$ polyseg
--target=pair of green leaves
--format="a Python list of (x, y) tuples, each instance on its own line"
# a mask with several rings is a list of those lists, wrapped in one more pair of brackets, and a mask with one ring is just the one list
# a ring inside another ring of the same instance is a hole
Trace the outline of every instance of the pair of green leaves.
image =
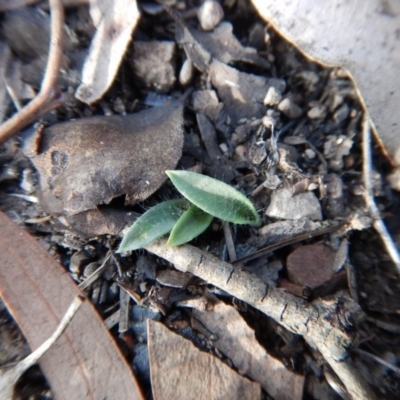
[(242, 194), (232, 187), (218, 180), (199, 174), (187, 171), (165, 171), (177, 189), (185, 198), (166, 201), (157, 205), (146, 212), (131, 226), (125, 235), (119, 247), (117, 252), (125, 252), (138, 249), (171, 232), (167, 243), (172, 246), (180, 245), (189, 241), (201, 234), (212, 222), (213, 217), (239, 224), (250, 224), (255, 225), (259, 223), (259, 217), (252, 203)]

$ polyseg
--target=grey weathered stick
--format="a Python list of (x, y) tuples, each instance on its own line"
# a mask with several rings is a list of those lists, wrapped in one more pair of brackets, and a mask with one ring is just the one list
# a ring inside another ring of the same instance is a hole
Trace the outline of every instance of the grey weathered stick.
[(264, 313), (292, 332), (303, 336), (307, 342), (317, 346), (319, 350), (346, 387), (351, 399), (375, 399), (374, 394), (357, 370), (348, 355), (347, 348), (351, 345), (353, 338), (338, 321), (341, 319), (338, 314), (339, 310), (346, 310), (347, 317), (354, 310), (353, 317), (357, 319), (357, 313), (361, 310), (351, 299), (345, 298), (329, 301), (319, 300), (312, 303), (308, 303), (302, 299), (287, 293), (283, 290), (269, 287), (257, 277), (230, 264), (220, 260), (214, 256), (190, 245), (186, 245), (178, 247), (170, 247), (166, 246), (166, 240), (162, 239), (144, 247), (149, 251), (173, 263), (178, 270), (191, 273), (220, 288), (237, 298), (242, 300)]
[(380, 216), (379, 210), (374, 200), (371, 174), (372, 168), (371, 143), (371, 124), (369, 115), (366, 112), (363, 121), (362, 137), (363, 141), (363, 170), (364, 192), (364, 197), (370, 213), (374, 221), (373, 225), (375, 229), (380, 236), (383, 243), (387, 251), (400, 274), (400, 256), (395, 244)]

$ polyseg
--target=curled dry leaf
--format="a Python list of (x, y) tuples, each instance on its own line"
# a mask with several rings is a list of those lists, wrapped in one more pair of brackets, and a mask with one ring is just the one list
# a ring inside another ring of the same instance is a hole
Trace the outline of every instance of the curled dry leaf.
[(224, 110), (229, 116), (233, 125), (237, 124), (240, 119), (245, 118), (253, 118), (251, 117), (261, 118), (265, 115), (267, 108), (264, 104), (263, 101), (267, 92), (270, 87), (274, 87), (280, 93), (285, 90), (286, 84), (284, 80), (273, 78), (266, 78), (262, 76), (242, 72), (221, 62), (214, 60), (210, 66), (210, 77), (212, 84), (217, 90), (219, 96), (224, 104)]
[(195, 29), (186, 24), (176, 13), (171, 13), (177, 23), (176, 26), (176, 39), (178, 43), (182, 45), (188, 58), (200, 71), (204, 72), (208, 71), (209, 64), (215, 59), (227, 64), (239, 61), (242, 61), (260, 66), (266, 68), (270, 66), (269, 62), (258, 55), (256, 49), (248, 47), (243, 47), (234, 35), (232, 25), (227, 22), (223, 22), (212, 32), (202, 32)]
[(400, 90), (398, 76), (398, 66), (400, 62), (400, 42), (398, 38), (398, 30), (400, 22), (400, 3), (392, 0), (368, 0), (361, 3), (356, 0), (338, 0), (318, 3), (308, 0), (291, 1), (251, 0), (262, 17), (274, 25), (278, 31), (308, 56), (322, 63), (332, 66), (340, 66), (346, 68), (352, 76), (362, 97), (362, 102), (368, 109), (381, 139), (394, 164), (400, 165), (400, 138), (396, 129), (400, 124), (398, 105), (400, 101)]
[[(183, 144), (183, 105), (177, 101), (166, 106), (145, 110), (138, 113), (126, 116), (94, 117), (57, 124), (45, 129), (40, 140), (40, 153), (32, 157), (32, 161), (39, 173), (40, 195), (40, 203), (48, 213), (73, 215), (94, 208), (101, 204), (108, 204), (113, 198), (126, 194), (126, 204), (132, 204), (145, 199), (160, 187), (166, 179), (165, 170), (175, 167), (181, 156)], [(25, 154), (29, 153), (28, 137), (24, 146)]]
[(113, 81), (140, 16), (137, 6), (136, 0), (94, 0), (90, 2), (90, 13), (97, 30), (92, 42), (88, 56), (83, 67), (82, 80), (82, 84), (77, 88), (76, 97), (85, 103), (90, 104), (101, 98)]

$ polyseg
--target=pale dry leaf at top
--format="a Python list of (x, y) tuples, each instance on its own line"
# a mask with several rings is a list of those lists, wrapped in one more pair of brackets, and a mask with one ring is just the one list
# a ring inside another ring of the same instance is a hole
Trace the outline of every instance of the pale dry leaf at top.
[(203, 398), (209, 400), (255, 400), (261, 398), (261, 388), (259, 384), (251, 381), (239, 375), (216, 357), (208, 353), (200, 351), (188, 340), (172, 332), (160, 323), (149, 319), (147, 322), (149, 355), (151, 376), (152, 392), (155, 400), (182, 400)]
[(100, 99), (113, 82), (132, 35), (140, 16), (138, 8), (135, 0), (92, 0), (90, 3), (90, 12), (93, 22), (97, 29), (91, 44), (90, 49), (83, 68), (82, 77), (82, 83), (78, 88), (76, 92), (76, 97), (85, 103), (90, 104)]
[(318, 2), (307, 0), (289, 1), (251, 0), (262, 17), (269, 22), (288, 40), (293, 43), (304, 53), (317, 61), (330, 66), (340, 66), (346, 68), (351, 74), (361, 95), (363, 103), (367, 107), (379, 136), (393, 163), (400, 165), (400, 136), (398, 130), (400, 123), (400, 115), (397, 108), (400, 103), (400, 86), (398, 76), (398, 67), (400, 63), (400, 43), (398, 31), (400, 24), (400, 2), (393, 0), (369, 0), (365, 1), (351, 0), (338, 0), (326, 2)]
[(233, 362), (239, 373), (247, 376), (257, 382), (276, 400), (302, 400), (304, 381), (304, 376), (299, 375), (290, 371), (278, 360), (269, 355), (256, 339), (254, 330), (249, 327), (236, 309), (220, 301), (212, 310), (208, 311), (193, 309), (193, 316), (197, 319), (211, 332), (218, 338), (213, 344)]
[(44, 130), (40, 140), (40, 153), (32, 156), (28, 136), (24, 138), (23, 150), (32, 160), (39, 174), (40, 191), (39, 196), (41, 206), (49, 213), (72, 215), (88, 210), (96, 209), (97, 205), (108, 204), (113, 198), (126, 194), (126, 204), (132, 204), (145, 199), (157, 190), (167, 179), (165, 170), (175, 168), (181, 156), (183, 144), (183, 106), (178, 100), (167, 105), (144, 110), (134, 114), (123, 116), (117, 116), (84, 118), (54, 125)]

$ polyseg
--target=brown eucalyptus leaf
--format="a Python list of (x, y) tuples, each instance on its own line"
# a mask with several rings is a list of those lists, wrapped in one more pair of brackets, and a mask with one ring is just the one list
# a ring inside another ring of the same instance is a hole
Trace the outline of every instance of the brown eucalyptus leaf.
[[(19, 326), (33, 351), (40, 346), (52, 334), (74, 298), (82, 293), (64, 270), (39, 243), (23, 229), (11, 221), (4, 213), (0, 212), (0, 295), (8, 310)], [(131, 369), (104, 324), (98, 313), (90, 301), (86, 300), (58, 341), (39, 360), (40, 367), (49, 381), (54, 397), (59, 400), (102, 399), (143, 399), (140, 389)], [(2, 400), (2, 388), (0, 388), (0, 397)]]
[(347, 69), (355, 82), (363, 104), (368, 109), (380, 139), (393, 163), (400, 166), (400, 137), (398, 130), (400, 119), (398, 111), (400, 96), (398, 73), (400, 58), (399, 26), (400, 20), (400, 2), (393, 0), (369, 0), (361, 2), (354, 0), (337, 0), (325, 2), (317, 2), (309, 0), (292, 1), (252, 0), (253, 4), (263, 18), (271, 24), (289, 41), (293, 43), (308, 56), (317, 61), (330, 66), (340, 66)]
[(95, 208), (99, 205), (108, 203), (115, 197), (126, 195), (126, 204), (132, 204), (145, 199), (153, 193), (163, 184), (167, 177), (164, 170), (174, 169), (181, 156), (183, 144), (183, 105), (176, 101), (168, 105), (142, 111), (132, 115), (86, 118), (54, 125), (44, 130), (39, 148), (39, 154), (31, 158), (39, 174), (40, 193), (39, 198), (42, 207), (49, 213), (71, 215)]

